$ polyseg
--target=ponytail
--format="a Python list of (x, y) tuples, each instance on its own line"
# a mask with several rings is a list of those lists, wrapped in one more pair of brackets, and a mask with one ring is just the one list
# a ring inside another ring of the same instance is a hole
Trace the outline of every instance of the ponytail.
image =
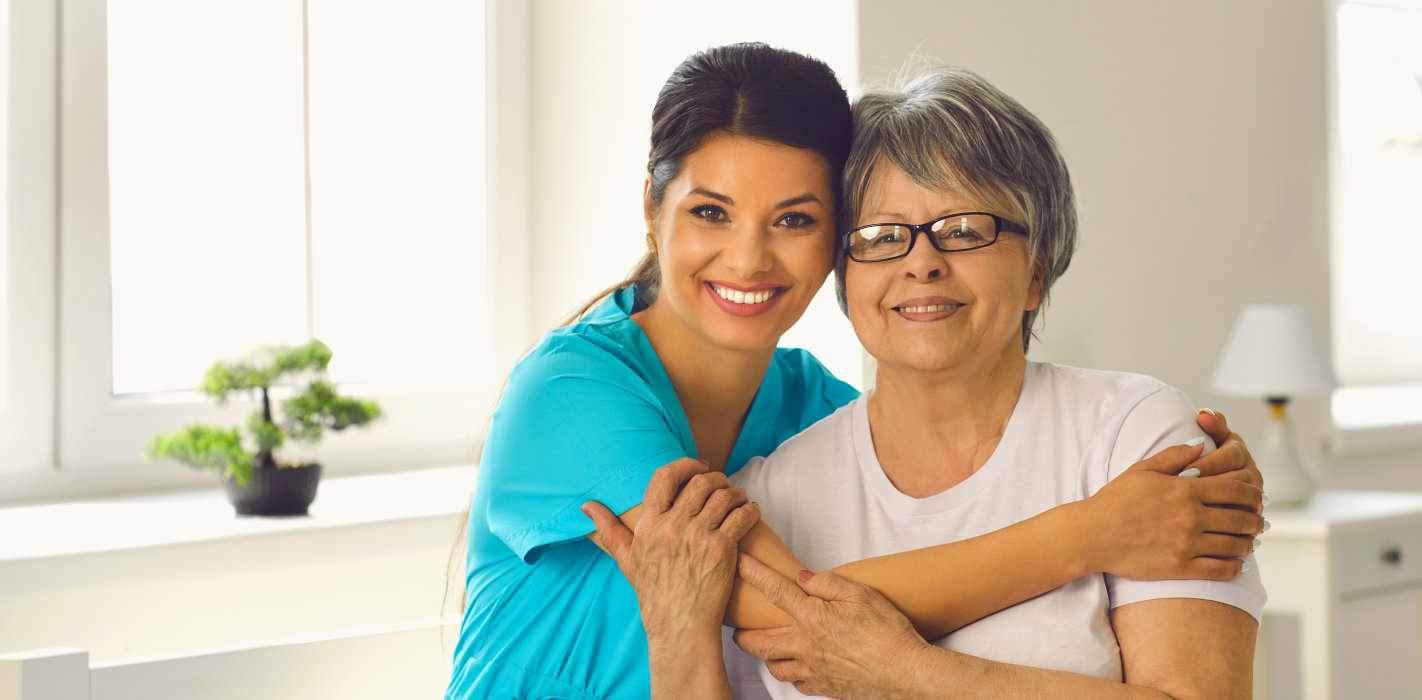
[(622, 291), (631, 286), (636, 285), (636, 295), (630, 314), (645, 309), (658, 297), (660, 286), (660, 269), (656, 252), (650, 251), (643, 256), (629, 277), (600, 292), (585, 303), (576, 311), (559, 323), (558, 327), (571, 325), (588, 313), (593, 307), (609, 296)]

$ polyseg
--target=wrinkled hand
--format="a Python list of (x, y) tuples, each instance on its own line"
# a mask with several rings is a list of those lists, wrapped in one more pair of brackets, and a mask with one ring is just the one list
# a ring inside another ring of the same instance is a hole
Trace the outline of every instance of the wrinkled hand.
[(801, 693), (843, 698), (883, 698), (902, 686), (923, 665), (916, 662), (932, 647), (916, 632), (910, 621), (878, 591), (830, 572), (800, 571), (798, 584), (753, 557), (742, 554), (739, 567), (740, 576), (793, 618), (792, 626), (761, 630), (738, 630), (734, 640), (743, 650), (764, 660), (769, 671), (776, 679), (793, 684)]
[(744, 490), (731, 488), (725, 474), (708, 470), (706, 463), (684, 458), (656, 470), (644, 494), (640, 518), (631, 530), (604, 505), (590, 501), (581, 510), (595, 522), (600, 546), (617, 561), (619, 567), (636, 591), (649, 643), (675, 639), (689, 631), (719, 632), (734, 578), (739, 541), (760, 519), (759, 506), (749, 502)]
[[(1253, 537), (1262, 531), (1263, 494), (1252, 458), (1239, 436), (1229, 432), (1223, 417), (1200, 413), (1200, 422), (1221, 447), (1209, 455), (1199, 457), (1202, 447), (1174, 446), (1134, 465), (1087, 500), (1090, 516), (1089, 529), (1100, 538), (1090, 550), (1103, 554), (1098, 570), (1139, 580), (1186, 579), (1230, 580), (1243, 573), (1241, 558), (1253, 551)], [(1176, 477), (1186, 468), (1198, 469), (1200, 478)]]

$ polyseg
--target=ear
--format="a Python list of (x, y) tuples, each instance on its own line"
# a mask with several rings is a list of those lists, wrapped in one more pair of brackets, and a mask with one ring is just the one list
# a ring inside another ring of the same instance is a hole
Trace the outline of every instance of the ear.
[(1024, 311), (1030, 311), (1038, 308), (1041, 302), (1041, 293), (1042, 287), (1046, 273), (1046, 267), (1044, 263), (1039, 262), (1034, 265), (1033, 275), (1029, 285), (1028, 296)]
[(644, 217), (648, 232), (652, 231), (657, 208), (650, 196), (650, 174), (644, 181), (643, 201), (644, 211)]

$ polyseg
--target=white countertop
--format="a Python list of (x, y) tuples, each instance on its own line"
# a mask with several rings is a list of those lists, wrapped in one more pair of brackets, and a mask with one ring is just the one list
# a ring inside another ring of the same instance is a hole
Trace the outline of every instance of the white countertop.
[(476, 469), (471, 465), (385, 474), (323, 478), (308, 517), (237, 517), (220, 488), (105, 498), (92, 498), (52, 504), (0, 508), (0, 563), (288, 532), (316, 530), (366, 524), (458, 515), (465, 510), (474, 485)]

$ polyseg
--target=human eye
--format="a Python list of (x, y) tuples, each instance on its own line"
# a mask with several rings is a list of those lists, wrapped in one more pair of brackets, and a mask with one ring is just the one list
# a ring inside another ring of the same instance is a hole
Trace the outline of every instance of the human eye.
[(695, 217), (711, 223), (721, 223), (727, 221), (729, 217), (722, 207), (715, 205), (704, 204), (693, 207), (689, 212)]
[(798, 212), (792, 212), (782, 216), (779, 223), (784, 227), (791, 229), (806, 229), (819, 222), (817, 219), (809, 215)]
[(950, 242), (956, 246), (965, 246), (976, 245), (988, 240), (988, 236), (984, 235), (984, 229), (976, 224), (967, 217), (952, 217), (942, 220), (935, 228), (934, 235), (941, 242)]
[(905, 241), (905, 231), (902, 227), (885, 225), (866, 228), (860, 231), (861, 242), (868, 247), (880, 247), (894, 245)]

